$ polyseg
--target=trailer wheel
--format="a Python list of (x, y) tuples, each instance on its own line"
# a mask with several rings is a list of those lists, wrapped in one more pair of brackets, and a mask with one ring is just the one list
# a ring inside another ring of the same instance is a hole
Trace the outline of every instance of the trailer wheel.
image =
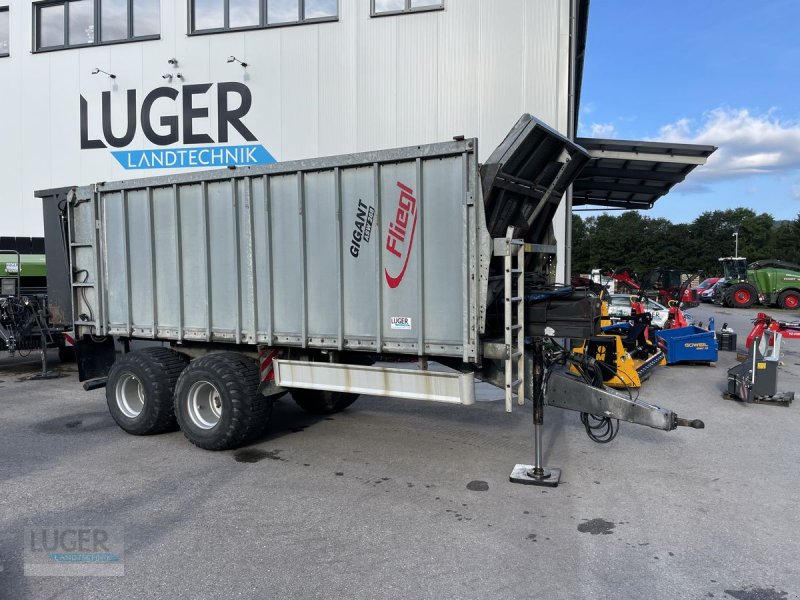
[(360, 394), (316, 390), (295, 388), (290, 391), (293, 400), (305, 411), (314, 414), (323, 415), (336, 413), (345, 409), (355, 402)]
[(779, 295), (778, 302), (779, 307), (783, 309), (796, 310), (800, 304), (800, 293), (794, 290), (786, 290)]
[(180, 374), (188, 363), (188, 357), (167, 348), (153, 347), (128, 353), (114, 363), (110, 370), (106, 387), (106, 398), (111, 416), (124, 431), (136, 435), (149, 435), (178, 429), (173, 406), (173, 393)]
[(191, 362), (181, 375), (175, 391), (175, 413), (180, 427), (187, 439), (196, 446), (209, 450), (227, 450), (246, 444), (263, 431), (270, 417), (273, 401), (258, 393), (259, 371), (255, 360), (233, 352), (226, 352), (206, 355)]
[(738, 308), (746, 308), (753, 305), (757, 298), (757, 294), (755, 290), (751, 285), (744, 283), (739, 283), (731, 286), (728, 293), (731, 306)]

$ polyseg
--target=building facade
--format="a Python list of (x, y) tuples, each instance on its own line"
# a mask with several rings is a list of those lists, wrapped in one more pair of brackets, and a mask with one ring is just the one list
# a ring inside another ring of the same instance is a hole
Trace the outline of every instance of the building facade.
[[(567, 135), (575, 102), (570, 85), (575, 0), (133, 0), (66, 0), (4, 4), (0, 1), (0, 79), (5, 88), (0, 97), (0, 207), (0, 235), (41, 235), (41, 208), (33, 190), (157, 175), (194, 169), (307, 158), (442, 141), (457, 135), (480, 138), (479, 157), (486, 158), (521, 114), (527, 112)], [(562, 238), (566, 221), (563, 207), (555, 225), (557, 237)]]

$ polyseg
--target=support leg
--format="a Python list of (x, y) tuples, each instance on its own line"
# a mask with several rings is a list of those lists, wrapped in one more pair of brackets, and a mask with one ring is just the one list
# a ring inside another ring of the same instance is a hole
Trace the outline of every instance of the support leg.
[(534, 451), (534, 465), (516, 464), (510, 476), (510, 481), (514, 483), (551, 487), (556, 487), (560, 480), (561, 471), (557, 468), (550, 468), (543, 466), (541, 426), (543, 422), (545, 368), (542, 342), (538, 339), (534, 342), (533, 351), (533, 359), (530, 363), (532, 373), (527, 374), (530, 378), (533, 409)]
[(46, 330), (40, 326), (40, 341), (41, 363), (41, 373), (34, 375), (29, 378), (30, 380), (51, 379), (60, 377), (60, 373), (49, 370), (47, 360), (47, 352), (48, 346)]

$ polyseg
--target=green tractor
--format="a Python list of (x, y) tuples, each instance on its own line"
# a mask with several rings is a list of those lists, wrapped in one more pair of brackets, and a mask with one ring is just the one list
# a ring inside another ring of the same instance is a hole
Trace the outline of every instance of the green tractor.
[(796, 310), (800, 305), (800, 265), (773, 259), (759, 260), (748, 265), (744, 257), (727, 257), (718, 259), (724, 271), (725, 283), (722, 289), (717, 295), (717, 301), (728, 307), (746, 308), (758, 301), (767, 305), (776, 305), (783, 309)]

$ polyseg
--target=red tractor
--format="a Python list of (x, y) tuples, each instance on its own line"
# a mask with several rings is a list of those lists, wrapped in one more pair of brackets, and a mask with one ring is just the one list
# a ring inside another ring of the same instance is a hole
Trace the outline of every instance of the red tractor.
[(694, 273), (684, 280), (680, 269), (670, 268), (657, 268), (645, 274), (642, 285), (644, 289), (656, 294), (658, 301), (668, 307), (671, 301), (681, 302), (684, 308), (691, 308), (699, 305), (699, 298), (697, 289), (692, 289), (692, 283), (699, 278), (700, 273)]

